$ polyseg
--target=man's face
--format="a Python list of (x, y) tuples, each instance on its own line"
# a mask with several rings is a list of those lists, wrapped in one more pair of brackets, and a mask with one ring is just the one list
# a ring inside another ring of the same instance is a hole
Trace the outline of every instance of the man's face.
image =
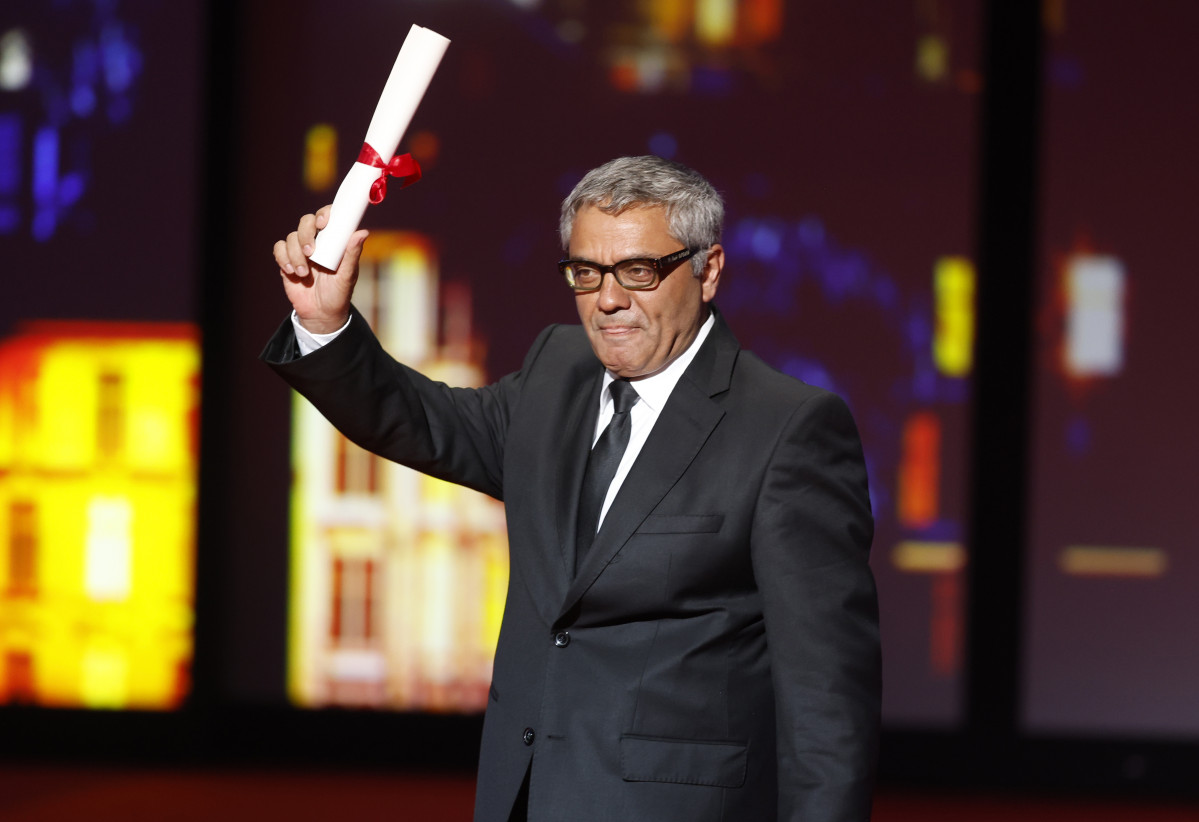
[[(723, 250), (716, 244), (700, 279), (693, 276), (690, 260), (682, 263), (668, 273), (661, 273), (658, 285), (651, 289), (631, 291), (622, 287), (611, 274), (605, 275), (598, 291), (576, 294), (577, 309), (596, 356), (615, 376), (632, 379), (655, 374), (679, 356), (694, 339), (708, 314), (707, 305), (715, 295), (723, 262)], [(607, 265), (631, 258), (657, 258), (679, 251), (684, 245), (670, 235), (663, 207), (636, 207), (611, 216), (590, 205), (579, 210), (573, 225), (568, 256)]]

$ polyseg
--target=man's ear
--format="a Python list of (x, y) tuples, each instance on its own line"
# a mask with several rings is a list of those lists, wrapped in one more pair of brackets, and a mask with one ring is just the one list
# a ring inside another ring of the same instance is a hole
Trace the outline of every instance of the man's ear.
[(709, 249), (706, 263), (700, 277), (702, 292), (702, 298), (705, 303), (710, 302), (715, 296), (719, 283), (724, 263), (724, 254), (722, 245), (716, 243)]

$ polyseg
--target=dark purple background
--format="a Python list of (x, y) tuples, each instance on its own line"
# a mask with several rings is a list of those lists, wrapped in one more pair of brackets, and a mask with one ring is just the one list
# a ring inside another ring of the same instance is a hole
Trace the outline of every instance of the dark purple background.
[[(21, 165), (15, 187), (0, 198), (16, 210), (17, 222), (12, 231), (0, 235), (4, 247), (6, 298), (0, 306), (0, 334), (9, 334), (22, 318), (188, 321), (197, 320), (198, 222), (200, 214), (202, 5), (197, 1), (166, 4), (143, 0), (111, 4), (76, 0), (39, 4), (11, 4), (0, 20), (0, 33), (23, 27), (29, 38), (37, 67), (31, 85), (20, 91), (0, 91), (0, 114), (19, 118), (20, 126), (15, 151)], [(57, 227), (48, 240), (36, 241), (31, 228), (35, 212), (32, 166), (34, 135), (45, 126), (57, 127), (60, 146), (58, 176), (80, 179), (83, 191), (71, 207), (62, 209)], [(94, 82), (82, 81), (76, 65), (79, 50), (102, 42), (102, 29), (129, 46), (118, 68), (131, 74), (128, 90), (114, 91), (104, 77), (103, 59)], [(82, 86), (95, 92), (93, 109), (73, 109), (70, 99)]]
[[(1199, 184), (1199, 112), (1194, 104), (1199, 58), (1192, 36), (1199, 30), (1199, 5), (1158, 0), (1132, 5), (1110, 1), (1069, 5), (1064, 29), (1049, 37), (1047, 51), (1042, 212), (1040, 340), (1034, 415), (1025, 660), (1024, 727), (1038, 732), (1192, 735), (1199, 731), (1199, 656), (1194, 647), (1198, 635), (1199, 521), (1194, 508), (1199, 484), (1199, 438), (1193, 425), (1199, 394), (1193, 359), (1199, 348), (1199, 269), (1195, 238)], [(1119, 257), (1127, 273), (1125, 360), (1121, 373), (1080, 386), (1069, 386), (1055, 360), (1064, 330), (1058, 304), (1056, 268), (1062, 255), (1085, 250)], [(1149, 579), (1071, 577), (1059, 570), (1057, 557), (1069, 544), (1163, 549), (1169, 565), (1164, 576)]]

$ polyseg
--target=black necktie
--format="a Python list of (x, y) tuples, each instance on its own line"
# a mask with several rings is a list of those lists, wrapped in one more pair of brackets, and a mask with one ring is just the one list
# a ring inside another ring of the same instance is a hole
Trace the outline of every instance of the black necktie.
[(576, 567), (581, 564), (586, 552), (590, 547), (599, 525), (600, 514), (608, 489), (620, 463), (629, 440), (631, 427), (630, 411), (639, 398), (633, 386), (627, 380), (614, 380), (609, 386), (614, 405), (614, 413), (611, 420), (592, 448), (588, 460), (580, 497), (576, 547)]

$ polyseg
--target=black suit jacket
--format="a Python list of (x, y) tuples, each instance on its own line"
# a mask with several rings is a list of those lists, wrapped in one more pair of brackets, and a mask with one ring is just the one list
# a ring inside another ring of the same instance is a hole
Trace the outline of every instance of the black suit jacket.
[(847, 408), (836, 396), (781, 374), (742, 350), (720, 317), (670, 397), (577, 572), (573, 573), (577, 499), (596, 418), (602, 370), (580, 326), (552, 326), (540, 334), (519, 371), (479, 390), (437, 384), (388, 357), (357, 314), (346, 331), (323, 349), (298, 359), (290, 321), (284, 323), (262, 356), (353, 441), (382, 455), (505, 501), (512, 572), (482, 739), (475, 817), (479, 822), (504, 822), (527, 772), (529, 776), (529, 819), (537, 822), (857, 820), (868, 819), (881, 690), (875, 587), (866, 561), (873, 528), (858, 434)]

